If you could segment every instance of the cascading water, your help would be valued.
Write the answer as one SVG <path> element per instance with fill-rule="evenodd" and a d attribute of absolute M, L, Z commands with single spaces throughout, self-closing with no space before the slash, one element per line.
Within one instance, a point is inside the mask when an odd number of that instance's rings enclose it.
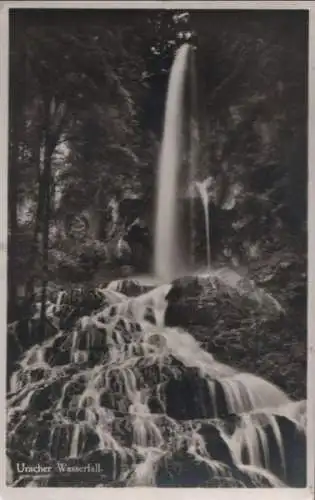
<path fill-rule="evenodd" d="M 116 282 L 95 291 L 97 301 L 85 309 L 77 303 L 79 314 L 72 316 L 72 323 L 63 326 L 62 317 L 68 298 L 65 292 L 60 293 L 51 309 L 56 331 L 50 338 L 26 351 L 11 378 L 11 386 L 8 398 L 8 482 L 15 486 L 91 486 L 280 486 L 296 484 L 304 469 L 295 455 L 305 453 L 305 404 L 292 402 L 278 387 L 254 375 L 242 373 L 215 360 L 187 331 L 165 326 L 165 315 L 173 285 L 164 285 L 145 291 L 142 285 L 133 282 L 134 290 L 138 285 L 140 293 L 130 297 L 122 293 L 123 283 Z M 17 473 L 14 464 L 17 460 L 26 464 L 39 463 L 51 466 L 50 474 Z M 88 476 L 76 475 L 71 468 L 76 464 L 87 468 L 94 464 L 101 464 Z M 71 471 L 66 474 L 58 469 L 60 462 Z M 294 453 L 290 447 L 293 439 L 295 443 Z"/>
<path fill-rule="evenodd" d="M 192 47 L 188 44 L 183 44 L 177 52 L 171 71 L 167 95 L 163 137 L 159 161 L 157 187 L 156 218 L 154 250 L 154 274 L 164 282 L 168 283 L 181 272 L 186 270 L 187 264 L 184 260 L 181 249 L 180 233 L 181 227 L 179 213 L 179 177 L 183 160 L 183 129 L 185 86 L 185 79 L 189 76 L 191 89 L 190 98 L 190 107 L 194 108 L 194 96 L 195 88 L 193 61 L 189 72 L 189 64 L 192 57 Z M 193 119 L 193 109 L 191 109 L 190 124 L 189 165 L 188 183 L 192 181 L 196 159 L 197 124 Z M 192 219 L 189 224 L 192 226 Z"/>

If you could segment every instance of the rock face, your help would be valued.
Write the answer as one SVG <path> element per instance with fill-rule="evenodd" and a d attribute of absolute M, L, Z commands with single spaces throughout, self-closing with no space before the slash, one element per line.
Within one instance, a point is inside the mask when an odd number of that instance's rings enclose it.
<path fill-rule="evenodd" d="M 275 319 L 284 314 L 282 307 L 273 297 L 259 288 L 248 278 L 242 276 L 235 271 L 227 268 L 220 268 L 202 276 L 180 279 L 175 281 L 169 295 L 169 305 L 166 322 L 170 325 L 184 325 L 195 324 L 209 326 L 215 325 L 222 316 L 230 316 L 236 323 L 246 316 L 250 317 L 255 313 L 268 319 Z"/>
<path fill-rule="evenodd" d="M 188 325 L 203 319 L 210 332 L 220 317 L 219 307 L 231 303 L 237 313 L 246 310 L 247 301 L 257 304 L 257 310 L 261 311 L 261 303 L 252 289 L 245 293 L 239 285 L 226 285 L 222 276 L 215 278 L 189 278 L 155 288 L 147 287 L 133 280 L 110 283 L 107 287 L 76 293 L 61 292 L 55 296 L 51 313 L 55 331 L 36 345 L 23 347 L 11 376 L 8 398 L 7 454 L 9 483 L 14 486 L 69 486 L 246 487 L 304 486 L 305 482 L 305 404 L 291 402 L 284 392 L 270 382 L 250 373 L 244 373 L 214 359 L 181 324 Z M 23 463 L 30 467 L 38 463 L 51 469 L 45 473 L 20 471 L 16 463 Z M 202 304 L 203 312 L 186 304 Z"/>

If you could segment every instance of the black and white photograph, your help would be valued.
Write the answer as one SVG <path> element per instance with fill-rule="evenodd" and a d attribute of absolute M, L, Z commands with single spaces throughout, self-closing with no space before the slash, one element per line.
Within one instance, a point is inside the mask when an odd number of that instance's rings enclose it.
<path fill-rule="evenodd" d="M 307 488 L 307 453 L 308 141 L 309 11 L 301 9 L 223 9 L 171 8 L 119 8 L 58 8 L 26 7 L 8 8 L 8 132 L 6 344 L 6 486 L 17 488 Z"/>

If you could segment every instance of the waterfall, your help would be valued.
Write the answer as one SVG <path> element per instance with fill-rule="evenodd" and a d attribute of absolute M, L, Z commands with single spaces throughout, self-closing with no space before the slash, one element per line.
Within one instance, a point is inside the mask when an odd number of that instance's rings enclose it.
<path fill-rule="evenodd" d="M 284 312 L 276 300 L 253 282 L 231 269 L 219 268 L 172 283 L 173 279 L 193 266 L 194 244 L 194 205 L 198 195 L 203 203 L 208 269 L 211 265 L 210 218 L 208 209 L 210 179 L 197 183 L 198 126 L 196 116 L 196 87 L 192 46 L 184 44 L 178 51 L 171 69 L 158 174 L 154 260 L 154 277 L 147 282 L 128 279 L 116 280 L 93 289 L 75 289 L 61 290 L 46 301 L 47 318 L 52 327 L 45 338 L 38 338 L 38 323 L 41 304 L 37 302 L 30 326 L 31 344 L 18 350 L 9 373 L 9 391 L 7 395 L 7 481 L 9 486 L 84 487 L 160 486 L 195 487 L 306 487 L 306 401 L 294 401 L 269 380 L 221 362 L 220 356 L 242 367 L 247 362 L 239 362 L 247 347 L 252 357 L 252 335 L 257 336 L 257 347 L 264 339 L 263 322 L 257 322 L 256 312 L 271 320 Z M 20 339 L 16 324 L 8 339 L 18 343 Z M 182 233 L 185 229 L 190 239 L 184 252 Z M 31 471 L 22 471 L 15 466 L 16 460 Z M 34 471 L 26 464 L 39 464 L 40 473 Z M 211 345 L 217 348 L 218 359 L 209 351 Z M 182 215 L 183 199 L 190 212 Z M 270 375 L 271 380 L 277 375 L 275 367 Z M 236 327 L 238 318 L 243 329 Z M 112 204 L 114 220 L 116 204 Z"/>
<path fill-rule="evenodd" d="M 188 72 L 192 49 L 189 44 L 183 44 L 177 53 L 172 67 L 169 82 L 167 96 L 163 136 L 158 169 L 156 216 L 154 251 L 154 274 L 165 282 L 169 282 L 186 267 L 181 249 L 180 234 L 179 199 L 179 178 L 183 161 L 183 129 L 185 85 L 186 74 L 188 76 L 191 84 L 190 107 L 194 107 L 194 89 L 195 81 L 193 68 Z M 196 123 L 193 119 L 192 109 L 190 113 L 189 142 L 189 166 L 188 183 L 194 174 L 194 167 L 196 163 L 196 135 L 197 128 Z M 190 226 L 193 226 L 192 215 L 190 215 Z"/>
<path fill-rule="evenodd" d="M 207 188 L 207 181 L 202 182 L 195 182 L 196 189 L 199 193 L 203 205 L 205 220 L 205 225 L 206 243 L 207 267 L 210 268 L 211 262 L 211 258 L 210 235 L 210 229 L 209 206 L 209 198 Z"/>

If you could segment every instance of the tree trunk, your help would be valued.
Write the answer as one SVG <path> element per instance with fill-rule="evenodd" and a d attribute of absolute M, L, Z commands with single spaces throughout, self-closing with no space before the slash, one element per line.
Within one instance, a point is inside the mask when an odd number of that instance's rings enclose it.
<path fill-rule="evenodd" d="M 43 261 L 42 270 L 43 274 L 42 285 L 41 303 L 40 324 L 41 332 L 45 337 L 46 315 L 47 289 L 48 283 L 49 261 L 49 230 L 51 211 L 51 159 L 52 155 L 47 146 L 45 152 L 43 177 L 42 181 L 44 188 L 42 204 L 43 208 L 42 221 L 43 227 L 42 250 L 42 257 Z"/>
<path fill-rule="evenodd" d="M 17 245 L 17 234 L 18 230 L 17 215 L 17 187 L 16 180 L 12 174 L 9 183 L 9 224 L 10 234 L 8 240 L 8 317 L 9 321 L 14 321 L 17 302 L 17 278 L 16 273 L 17 267 L 17 257 L 16 253 Z"/>
<path fill-rule="evenodd" d="M 16 315 L 17 297 L 17 246 L 18 221 L 17 218 L 17 205 L 18 171 L 17 167 L 18 159 L 18 136 L 16 123 L 13 123 L 12 130 L 11 144 L 10 147 L 8 189 L 8 211 L 9 219 L 8 256 L 8 321 L 14 321 Z"/>
<path fill-rule="evenodd" d="M 38 238 L 41 231 L 41 219 L 43 214 L 43 210 L 45 194 L 45 186 L 43 180 L 43 176 L 41 166 L 40 153 L 41 143 L 41 139 L 39 139 L 38 147 L 36 153 L 36 158 L 35 160 L 38 167 L 37 179 L 38 193 L 38 197 L 36 213 L 35 220 L 34 232 L 33 237 L 28 264 L 28 268 L 30 272 L 29 277 L 26 284 L 26 298 L 27 302 L 31 305 L 34 299 L 34 295 L 35 273 L 35 269 L 34 269 L 36 261 L 39 257 L 40 253 L 39 244 Z"/>
<path fill-rule="evenodd" d="M 38 251 L 39 246 L 38 242 L 38 238 L 40 231 L 42 234 L 42 286 L 41 300 L 40 323 L 40 331 L 45 338 L 46 330 L 46 313 L 47 291 L 49 267 L 49 231 L 51 215 L 52 185 L 52 157 L 63 127 L 66 116 L 64 106 L 60 116 L 59 107 L 57 114 L 55 107 L 51 107 L 55 99 L 44 96 L 44 108 L 45 124 L 43 128 L 44 132 L 44 151 L 43 172 L 39 171 L 39 193 L 34 238 L 34 246 L 33 259 Z M 34 280 L 30 282 L 33 288 Z"/>

